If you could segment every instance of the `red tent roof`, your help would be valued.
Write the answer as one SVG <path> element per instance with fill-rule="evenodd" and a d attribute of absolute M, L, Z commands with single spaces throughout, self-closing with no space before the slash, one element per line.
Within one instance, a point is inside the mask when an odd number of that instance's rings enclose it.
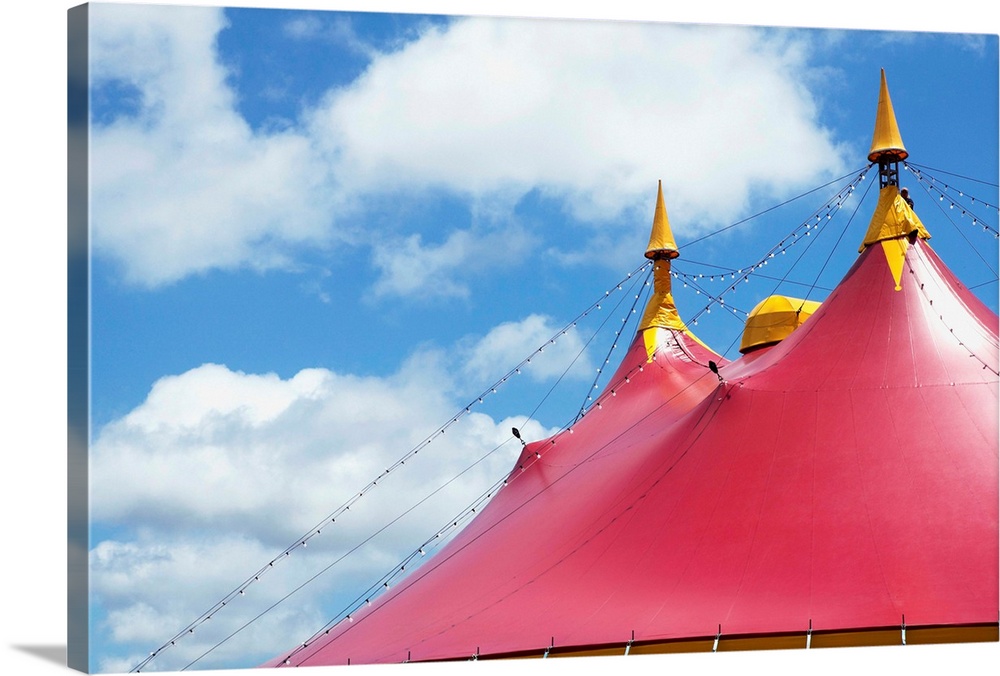
<path fill-rule="evenodd" d="M 581 649 L 604 646 L 725 635 L 752 636 L 909 626 L 995 624 L 998 616 L 998 319 L 955 279 L 926 243 L 919 239 L 909 248 L 900 292 L 878 247 L 868 248 L 816 314 L 782 344 L 721 367 L 722 383 L 705 365 L 713 355 L 679 330 L 648 364 L 641 338 L 636 340 L 612 385 L 572 430 L 527 446 L 509 483 L 453 542 L 372 606 L 290 657 L 294 665 L 417 661 L 542 652 L 551 645 Z"/>
<path fill-rule="evenodd" d="M 571 430 L 526 446 L 503 489 L 455 539 L 380 599 L 302 647 L 276 658 L 271 666 L 421 661 L 544 653 L 547 649 L 585 654 L 711 646 L 717 636 L 751 640 L 796 636 L 792 644 L 805 646 L 804 636 L 873 636 L 884 631 L 987 627 L 995 634 L 998 616 L 998 361 L 998 318 L 955 278 L 924 239 L 903 237 L 891 241 L 904 255 L 899 289 L 880 242 L 866 247 L 846 276 L 812 317 L 783 341 L 727 364 L 684 330 L 658 326 L 653 359 L 641 330 L 607 389 Z M 708 368 L 709 359 L 721 364 L 718 376 Z"/>

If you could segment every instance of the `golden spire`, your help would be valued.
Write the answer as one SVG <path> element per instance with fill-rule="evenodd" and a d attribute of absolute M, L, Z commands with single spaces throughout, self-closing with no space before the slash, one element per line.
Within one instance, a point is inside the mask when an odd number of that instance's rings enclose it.
<path fill-rule="evenodd" d="M 658 192 L 651 234 L 645 257 L 654 260 L 654 289 L 638 328 L 645 340 L 648 356 L 651 360 L 660 340 L 659 332 L 654 329 L 687 330 L 678 313 L 672 296 L 671 279 L 671 260 L 680 256 L 668 220 L 662 190 L 662 181 L 658 185 Z"/>
<path fill-rule="evenodd" d="M 868 156 L 869 161 L 879 162 L 881 188 L 877 204 L 859 252 L 879 242 L 882 248 L 891 272 L 897 291 L 901 290 L 902 270 L 911 239 L 929 239 L 930 235 L 913 209 L 911 200 L 902 194 L 898 184 L 897 164 L 908 156 L 903 144 L 893 110 L 883 69 L 881 73 L 881 88 L 871 150 Z"/>
<path fill-rule="evenodd" d="M 903 143 L 895 117 L 887 85 L 884 69 L 881 69 L 881 84 L 875 126 L 871 148 L 868 157 L 869 161 L 874 162 L 882 160 L 895 161 L 903 161 L 908 155 Z"/>
<path fill-rule="evenodd" d="M 658 181 L 658 192 L 651 235 L 645 256 L 651 259 L 673 259 L 679 257 L 679 252 L 668 219 L 663 196 L 662 181 Z"/>

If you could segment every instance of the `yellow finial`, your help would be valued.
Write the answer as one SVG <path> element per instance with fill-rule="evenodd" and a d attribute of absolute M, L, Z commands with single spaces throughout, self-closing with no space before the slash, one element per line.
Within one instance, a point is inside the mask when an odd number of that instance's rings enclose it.
<path fill-rule="evenodd" d="M 654 260 L 654 289 L 639 325 L 638 330 L 643 336 L 647 352 L 647 356 L 650 361 L 664 338 L 664 330 L 685 331 L 686 328 L 678 313 L 673 299 L 671 285 L 671 260 L 680 256 L 670 228 L 663 196 L 662 181 L 658 185 L 658 193 L 651 235 L 645 256 Z"/>
<path fill-rule="evenodd" d="M 662 189 L 662 181 L 658 181 L 658 192 L 651 235 L 645 256 L 651 259 L 671 259 L 679 257 L 679 252 L 668 219 Z"/>
<path fill-rule="evenodd" d="M 868 157 L 869 161 L 875 162 L 884 158 L 893 161 L 902 161 L 909 155 L 904 147 L 894 113 L 887 85 L 884 69 L 881 69 L 881 84 L 875 126 L 871 148 Z"/>
<path fill-rule="evenodd" d="M 909 156 L 903 145 L 889 96 L 884 69 L 881 72 L 881 86 L 875 128 L 871 150 L 867 159 L 880 162 L 880 173 L 885 172 L 878 201 L 866 234 L 859 251 L 864 251 L 868 247 L 880 242 L 898 292 L 901 289 L 902 272 L 910 241 L 916 238 L 929 239 L 930 235 L 914 211 L 905 188 L 900 190 L 895 172 L 887 173 L 888 166 Z"/>

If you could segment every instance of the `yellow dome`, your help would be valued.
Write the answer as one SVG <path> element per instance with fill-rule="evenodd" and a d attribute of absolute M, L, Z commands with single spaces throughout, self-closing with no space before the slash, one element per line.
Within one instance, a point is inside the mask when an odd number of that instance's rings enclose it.
<path fill-rule="evenodd" d="M 818 309 L 821 303 L 817 301 L 810 301 L 779 295 L 772 295 L 760 302 L 749 315 L 745 327 L 740 348 L 741 354 L 755 349 L 775 344 L 787 337 Z"/>

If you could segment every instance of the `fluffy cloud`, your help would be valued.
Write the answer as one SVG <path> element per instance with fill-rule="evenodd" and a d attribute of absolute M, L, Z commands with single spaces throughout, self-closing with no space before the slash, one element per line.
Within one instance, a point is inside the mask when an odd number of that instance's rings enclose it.
<path fill-rule="evenodd" d="M 176 539 L 159 535 L 130 542 L 103 541 L 90 552 L 92 593 L 108 610 L 104 623 L 116 645 L 135 646 L 135 651 L 104 656 L 97 668 L 103 672 L 127 673 L 151 652 L 186 627 L 213 603 L 222 598 L 251 572 L 249 567 L 274 555 L 254 540 L 221 534 L 209 539 Z M 196 627 L 157 657 L 150 667 L 181 669 L 208 651 L 212 652 L 194 665 L 202 669 L 215 664 L 241 664 L 251 667 L 288 648 L 288 641 L 309 635 L 327 620 L 314 596 L 303 594 L 292 604 L 278 607 L 250 625 L 234 639 L 212 650 L 221 640 L 292 591 L 296 582 L 317 566 L 316 557 L 290 556 L 265 581 L 252 587 L 220 613 Z M 329 591 L 330 585 L 321 580 L 314 591 Z"/>
<path fill-rule="evenodd" d="M 522 320 L 499 325 L 469 348 L 469 357 L 463 370 L 470 376 L 484 381 L 491 381 L 500 378 L 512 367 L 531 355 L 530 362 L 523 366 L 524 373 L 533 379 L 543 381 L 558 378 L 567 373 L 576 376 L 593 376 L 594 369 L 586 350 L 585 339 L 576 328 L 571 328 L 559 336 L 561 327 L 554 325 L 550 318 L 538 315 L 531 315 Z M 539 348 L 543 348 L 541 352 L 533 354 Z M 557 337 L 553 344 L 548 343 Z"/>
<path fill-rule="evenodd" d="M 397 246 L 376 248 L 373 260 L 379 276 L 373 288 L 374 295 L 380 297 L 419 297 L 423 298 L 448 297 L 466 298 L 471 294 L 466 280 L 458 279 L 460 271 L 470 275 L 482 274 L 497 266 L 508 264 L 528 251 L 532 238 L 520 230 L 512 230 L 502 233 L 488 232 L 479 234 L 464 230 L 455 230 L 439 245 L 425 245 L 419 234 L 410 235 Z M 496 252 L 503 252 L 503 256 L 498 256 Z"/>
<path fill-rule="evenodd" d="M 457 386 L 487 373 L 490 359 L 504 358 L 532 343 L 543 344 L 554 331 L 543 317 L 528 317 L 450 352 L 416 351 L 395 374 L 384 377 L 364 377 L 308 368 L 290 377 L 241 373 L 213 363 L 156 381 L 143 403 L 99 431 L 91 451 L 91 513 L 97 537 L 90 553 L 93 602 L 102 610 L 100 630 L 109 646 L 101 670 L 127 671 L 245 581 L 277 557 L 273 572 L 156 658 L 156 668 L 182 668 L 341 557 L 333 569 L 197 664 L 201 668 L 220 664 L 254 666 L 302 640 L 348 606 L 357 594 L 458 515 L 508 472 L 521 448 L 509 431 L 517 424 L 528 438 L 543 438 L 555 432 L 521 416 L 497 420 L 479 409 L 465 410 Z M 323 532 L 285 557 L 281 553 L 326 520 Z M 562 350 L 580 350 L 576 336 L 566 334 Z M 395 463 L 415 448 L 421 449 L 401 466 Z M 434 434 L 441 424 L 447 424 L 446 434 Z"/>
<path fill-rule="evenodd" d="M 335 155 L 352 191 L 373 191 L 386 176 L 414 186 L 441 186 L 479 198 L 502 192 L 516 198 L 535 188 L 566 200 L 577 217 L 593 221 L 613 217 L 640 199 L 645 206 L 651 184 L 662 177 L 674 211 L 689 219 L 728 220 L 743 207 L 752 189 L 781 194 L 789 183 L 812 180 L 839 166 L 840 156 L 827 131 L 816 124 L 817 112 L 810 94 L 802 85 L 806 52 L 803 45 L 767 32 L 738 28 L 574 21 L 470 19 L 430 30 L 403 50 L 381 57 L 351 87 L 334 92 L 314 116 L 315 136 Z M 777 149 L 796 147 L 792 156 Z"/>
<path fill-rule="evenodd" d="M 165 7 L 131 5 L 96 5 L 91 8 L 91 80 L 97 86 L 113 82 L 139 91 L 136 110 L 93 128 L 90 143 L 91 216 L 94 248 L 118 261 L 128 282 L 154 286 L 217 268 L 231 269 L 243 266 L 260 269 L 289 265 L 295 244 L 328 242 L 334 202 L 327 188 L 331 169 L 314 154 L 309 137 L 293 130 L 270 134 L 253 132 L 234 107 L 235 95 L 226 82 L 227 74 L 218 61 L 214 46 L 217 33 L 225 26 L 221 10 L 210 8 Z"/>
<path fill-rule="evenodd" d="M 273 547 L 283 546 L 386 469 L 451 416 L 457 406 L 443 389 L 449 381 L 447 374 L 424 363 L 384 379 L 343 375 L 320 369 L 305 370 L 288 379 L 235 372 L 223 366 L 207 364 L 180 375 L 160 379 L 140 407 L 103 428 L 92 452 L 93 519 L 103 522 L 123 522 L 135 519 L 165 532 L 218 531 L 252 533 Z M 406 466 L 405 475 L 386 482 L 397 495 L 414 495 L 453 476 L 481 454 L 508 439 L 510 426 L 471 411 L 447 434 L 436 438 L 420 456 Z M 509 467 L 510 453 L 501 453 L 478 469 L 459 498 L 468 501 Z M 393 507 L 371 517 L 387 519 Z M 437 514 L 442 522 L 451 515 Z"/>
<path fill-rule="evenodd" d="M 427 29 L 410 43 L 389 53 L 373 53 L 369 69 L 351 85 L 332 92 L 298 124 L 279 133 L 252 130 L 233 105 L 236 97 L 215 48 L 215 37 L 226 23 L 220 9 L 111 5 L 92 7 L 92 76 L 94 84 L 125 83 L 139 93 L 137 109 L 94 127 L 92 138 L 92 208 L 96 250 L 119 262 L 128 281 L 153 286 L 214 269 L 291 267 L 302 246 L 326 245 L 354 236 L 346 224 L 363 222 L 365 199 L 386 199 L 389 190 L 415 193 L 431 187 L 485 204 L 511 206 L 531 191 L 558 201 L 578 219 L 598 223 L 638 208 L 643 225 L 654 180 L 663 178 L 676 230 L 726 221 L 744 207 L 752 194 L 779 195 L 841 168 L 840 153 L 828 131 L 820 126 L 808 83 L 807 50 L 792 37 L 752 29 L 579 21 L 470 19 Z M 443 232 L 441 249 L 431 251 L 417 239 L 406 242 L 439 265 L 426 278 L 405 280 L 387 271 L 376 293 L 410 293 L 417 282 L 433 283 L 453 295 L 463 293 L 448 251 L 463 244 L 458 232 Z M 302 24 L 298 32 L 316 33 L 321 27 Z"/>

